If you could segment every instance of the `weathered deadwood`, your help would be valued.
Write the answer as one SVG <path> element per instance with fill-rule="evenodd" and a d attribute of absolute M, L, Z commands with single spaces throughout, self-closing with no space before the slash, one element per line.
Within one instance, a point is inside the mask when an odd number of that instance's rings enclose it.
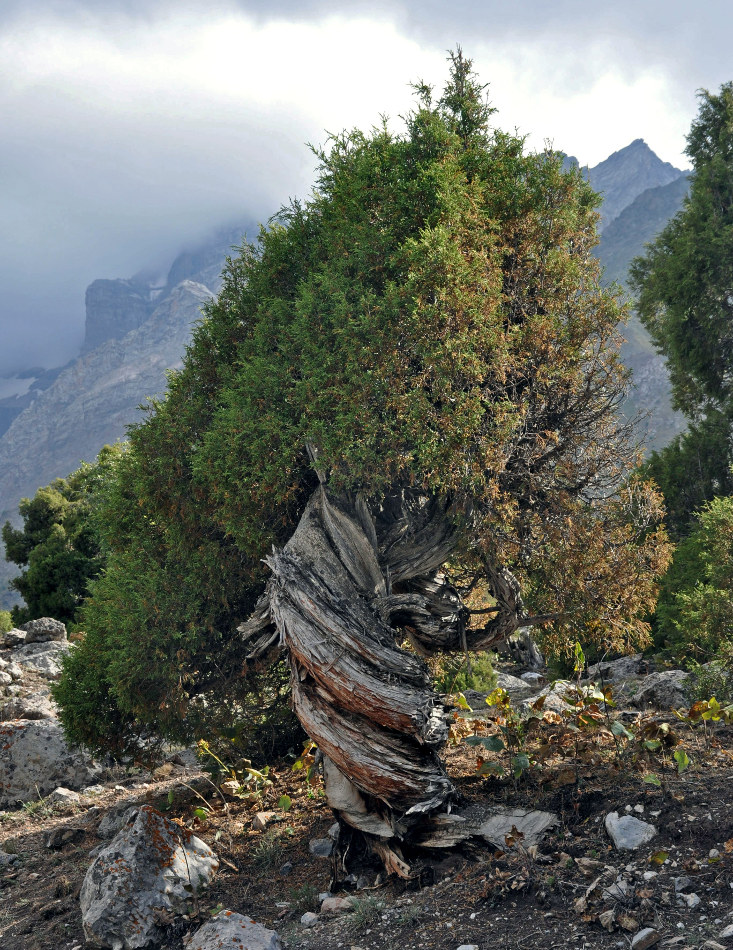
<path fill-rule="evenodd" d="M 395 842 L 420 835 L 433 848 L 477 834 L 474 824 L 453 816 L 438 825 L 429 816 L 450 811 L 456 795 L 437 754 L 448 733 L 446 709 L 433 691 L 425 661 L 397 645 L 407 633 L 420 654 L 484 648 L 515 630 L 522 607 L 517 581 L 501 570 L 487 571 L 487 581 L 497 601 L 496 612 L 482 629 L 467 629 L 468 612 L 456 588 L 439 570 L 456 542 L 447 502 L 402 492 L 371 508 L 363 497 L 333 496 L 322 481 L 312 496 L 293 535 L 282 550 L 274 550 L 266 560 L 273 573 L 253 615 L 239 630 L 252 643 L 249 659 L 259 658 L 277 643 L 286 650 L 291 671 L 292 702 L 296 714 L 324 757 L 324 782 L 327 799 L 345 823 L 362 832 L 389 869 L 403 875 L 410 871 Z"/>

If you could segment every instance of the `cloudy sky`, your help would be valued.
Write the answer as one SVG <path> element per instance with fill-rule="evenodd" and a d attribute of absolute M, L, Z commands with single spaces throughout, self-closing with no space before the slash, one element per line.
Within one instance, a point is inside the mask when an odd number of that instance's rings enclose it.
<path fill-rule="evenodd" d="M 165 269 L 177 252 L 227 221 L 265 219 L 290 197 L 307 194 L 315 163 L 304 143 L 323 144 L 326 134 L 355 126 L 368 128 L 386 113 L 396 125 L 411 106 L 410 82 L 421 78 L 441 88 L 446 75 L 445 52 L 460 43 L 489 87 L 498 126 L 528 135 L 528 146 L 540 148 L 546 140 L 591 166 L 641 136 L 662 159 L 685 168 L 684 136 L 696 111 L 695 92 L 733 79 L 730 50 L 733 9 L 726 0 L 615 0 L 614 4 L 580 0 L 333 0 L 49 0 L 1 0 L 0 21 L 0 373 L 36 364 L 59 365 L 75 355 L 83 335 L 85 286 L 95 278 L 129 276 L 142 269 Z"/>

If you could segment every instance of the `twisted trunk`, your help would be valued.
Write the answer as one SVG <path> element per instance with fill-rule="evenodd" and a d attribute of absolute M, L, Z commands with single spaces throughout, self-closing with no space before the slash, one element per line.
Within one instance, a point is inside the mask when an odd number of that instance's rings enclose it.
<path fill-rule="evenodd" d="M 362 497 L 335 496 L 322 484 L 312 496 L 294 534 L 284 548 L 266 559 L 273 574 L 255 613 L 239 630 L 254 641 L 250 656 L 259 657 L 277 644 L 287 651 L 291 672 L 292 703 L 304 728 L 324 756 L 324 781 L 326 798 L 343 821 L 367 835 L 387 867 L 403 875 L 409 871 L 395 843 L 424 835 L 432 816 L 449 812 L 457 796 L 437 753 L 448 734 L 447 708 L 432 689 L 427 668 L 421 657 L 400 648 L 396 641 L 407 635 L 421 654 L 464 649 L 483 649 L 515 630 L 519 622 L 521 602 L 513 577 L 496 574 L 496 587 L 506 603 L 481 631 L 466 629 L 468 614 L 458 593 L 438 571 L 455 546 L 455 535 L 445 502 L 401 493 L 379 507 L 374 516 Z"/>

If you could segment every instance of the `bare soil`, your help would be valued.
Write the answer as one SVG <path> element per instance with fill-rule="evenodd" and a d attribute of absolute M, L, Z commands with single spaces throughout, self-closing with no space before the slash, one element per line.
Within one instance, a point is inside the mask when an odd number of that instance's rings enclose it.
<path fill-rule="evenodd" d="M 17 857 L 12 865 L 0 866 L 0 950 L 70 950 L 85 947 L 79 904 L 79 889 L 100 840 L 95 831 L 106 810 L 148 802 L 189 827 L 215 849 L 223 864 L 212 885 L 173 926 L 162 948 L 181 950 L 190 934 L 221 907 L 244 914 L 278 932 L 287 948 L 339 950 L 454 950 L 462 945 L 533 950 L 629 947 L 635 934 L 649 926 L 659 933 L 659 947 L 733 947 L 721 934 L 733 921 L 733 729 L 722 725 L 706 737 L 698 726 L 674 725 L 693 764 L 680 775 L 667 761 L 662 789 L 641 781 L 650 763 L 616 758 L 612 743 L 593 740 L 582 749 L 561 749 L 517 780 L 477 775 L 475 750 L 458 741 L 447 750 L 448 770 L 467 801 L 539 808 L 557 813 L 558 825 L 537 848 L 525 849 L 520 842 L 500 851 L 473 844 L 453 853 L 425 852 L 408 855 L 419 873 L 413 882 L 384 877 L 367 855 L 356 870 L 360 883 L 339 893 L 354 896 L 355 911 L 332 919 L 321 917 L 311 930 L 300 923 L 303 913 L 320 909 L 319 893 L 332 889 L 332 860 L 312 856 L 309 841 L 326 836 L 334 820 L 317 784 L 312 786 L 286 761 L 270 769 L 270 784 L 255 800 L 243 801 L 218 792 L 205 776 L 172 760 L 152 774 L 120 774 L 101 792 L 82 796 L 82 804 L 50 807 L 41 802 L 0 816 L 0 849 Z M 636 851 L 615 851 L 603 825 L 606 813 L 627 811 L 659 828 L 655 839 Z M 278 814 L 265 831 L 252 830 L 255 813 L 269 809 Z M 48 833 L 68 828 L 66 839 L 48 847 Z M 626 894 L 613 891 L 619 874 L 626 878 Z M 283 794 L 292 800 L 288 812 L 277 806 Z"/>

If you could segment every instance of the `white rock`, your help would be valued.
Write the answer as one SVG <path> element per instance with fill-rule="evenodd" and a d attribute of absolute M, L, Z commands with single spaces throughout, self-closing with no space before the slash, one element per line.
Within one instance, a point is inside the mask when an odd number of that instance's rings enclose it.
<path fill-rule="evenodd" d="M 30 667 L 40 674 L 52 679 L 59 679 L 61 672 L 61 661 L 63 657 L 72 647 L 68 642 L 50 641 L 51 642 L 30 643 L 19 647 L 13 651 L 13 661 L 25 667 Z"/>
<path fill-rule="evenodd" d="M 701 903 L 700 898 L 696 893 L 679 893 L 677 896 L 677 900 L 678 904 L 684 904 L 689 910 L 695 909 Z"/>
<path fill-rule="evenodd" d="M 631 942 L 632 950 L 645 950 L 658 942 L 663 935 L 653 928 L 644 928 L 634 935 Z"/>
<path fill-rule="evenodd" d="M 0 686 L 9 686 L 13 681 L 11 676 L 8 672 L 0 671 Z"/>
<path fill-rule="evenodd" d="M 354 904 L 351 899 L 331 896 L 323 899 L 320 909 L 320 913 L 338 915 L 354 911 Z"/>
<path fill-rule="evenodd" d="M 733 924 L 730 924 L 722 930 L 718 937 L 721 939 L 726 939 L 733 938 Z"/>
<path fill-rule="evenodd" d="M 0 745 L 3 751 L 0 761 L 0 807 L 15 806 L 20 802 L 37 800 L 39 795 L 44 796 L 60 786 L 78 788 L 90 782 L 101 774 L 101 770 L 88 755 L 80 751 L 72 750 L 67 743 L 61 725 L 55 720 L 22 720 L 0 723 Z"/>
<path fill-rule="evenodd" d="M 318 922 L 319 918 L 317 914 L 311 912 L 307 912 L 302 915 L 300 921 L 301 925 L 307 928 L 312 928 Z"/>
<path fill-rule="evenodd" d="M 187 913 L 196 893 L 209 882 L 219 865 L 218 859 L 211 849 L 187 830 L 164 817 L 149 806 L 143 806 L 132 824 L 126 826 L 96 858 L 85 876 L 80 895 L 83 928 L 88 942 L 115 950 L 135 950 L 159 941 L 165 931 L 161 921 L 169 920 L 171 913 Z"/>
<path fill-rule="evenodd" d="M 644 680 L 638 692 L 633 698 L 633 704 L 639 708 L 651 705 L 660 709 L 676 708 L 688 705 L 687 684 L 691 675 L 681 670 L 669 670 L 649 674 Z"/>
<path fill-rule="evenodd" d="M 65 625 L 61 622 L 51 618 L 45 617 L 29 621 L 22 625 L 21 629 L 25 632 L 25 644 L 35 643 L 56 642 L 63 642 L 67 640 L 67 633 Z"/>
<path fill-rule="evenodd" d="M 479 949 L 478 945 L 474 944 L 469 945 L 465 944 L 461 944 L 457 949 L 458 950 L 479 950 Z"/>
<path fill-rule="evenodd" d="M 31 693 L 23 697 L 17 696 L 4 705 L 0 710 L 0 720 L 7 721 L 18 719 L 32 720 L 53 719 L 57 717 L 57 709 L 55 703 L 46 693 Z"/>
<path fill-rule="evenodd" d="M 605 819 L 605 827 L 615 846 L 618 850 L 626 849 L 633 850 L 650 841 L 657 833 L 657 829 L 652 825 L 630 815 L 619 816 L 618 812 L 610 812 Z"/>
<path fill-rule="evenodd" d="M 187 946 L 187 950 L 220 950 L 231 947 L 237 950 L 282 950 L 282 943 L 277 933 L 254 922 L 251 918 L 229 911 L 220 911 L 216 916 L 202 926 L 193 936 Z"/>
<path fill-rule="evenodd" d="M 64 787 L 58 787 L 51 792 L 46 798 L 46 801 L 50 803 L 68 803 L 72 804 L 77 803 L 82 799 L 78 792 L 72 790 Z"/>

